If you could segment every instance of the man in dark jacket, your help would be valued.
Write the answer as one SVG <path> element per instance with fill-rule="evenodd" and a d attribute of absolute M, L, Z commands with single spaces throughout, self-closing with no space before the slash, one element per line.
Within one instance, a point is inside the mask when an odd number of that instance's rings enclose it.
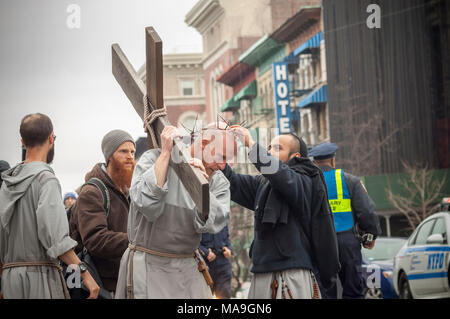
<path fill-rule="evenodd" d="M 72 209 L 70 220 L 70 236 L 78 242 L 77 253 L 84 246 L 90 254 L 99 273 L 104 288 L 113 293 L 116 288 L 117 280 L 121 257 L 128 246 L 127 223 L 129 208 L 129 189 L 135 164 L 134 158 L 135 144 L 131 136 L 126 132 L 119 130 L 114 130 L 105 135 L 102 142 L 102 150 L 107 164 L 100 163 L 95 165 L 93 169 L 85 177 L 86 182 L 93 178 L 101 180 L 108 189 L 110 209 L 108 217 L 105 210 L 102 191 L 94 185 L 87 184 L 83 186 L 76 202 Z"/>
<path fill-rule="evenodd" d="M 227 299 L 231 298 L 231 288 L 232 268 L 230 258 L 232 249 L 229 236 L 228 226 L 225 226 L 221 231 L 216 234 L 204 233 L 199 247 L 206 260 L 212 278 L 214 282 L 213 290 L 216 298 L 223 299 Z"/>
<path fill-rule="evenodd" d="M 230 182 L 232 200 L 245 207 L 255 211 L 254 229 L 255 233 L 250 253 L 253 265 L 251 270 L 254 274 L 248 298 L 321 298 L 314 273 L 318 274 L 323 284 L 328 287 L 334 283 L 339 266 L 337 250 L 337 242 L 322 173 L 307 157 L 306 144 L 299 138 L 292 134 L 276 136 L 269 145 L 269 153 L 260 145 L 254 142 L 248 130 L 239 126 L 230 127 L 240 139 L 243 144 L 250 149 L 249 159 L 262 174 L 255 176 L 235 174 L 228 165 L 222 170 Z"/>

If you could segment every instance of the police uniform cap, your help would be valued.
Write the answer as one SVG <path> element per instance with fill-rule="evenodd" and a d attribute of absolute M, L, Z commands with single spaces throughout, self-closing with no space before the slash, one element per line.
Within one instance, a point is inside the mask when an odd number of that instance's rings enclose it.
<path fill-rule="evenodd" d="M 312 148 L 308 153 L 308 157 L 312 157 L 316 160 L 323 160 L 327 159 L 332 158 L 334 157 L 337 150 L 338 150 L 338 146 L 334 143 L 325 142 Z"/>

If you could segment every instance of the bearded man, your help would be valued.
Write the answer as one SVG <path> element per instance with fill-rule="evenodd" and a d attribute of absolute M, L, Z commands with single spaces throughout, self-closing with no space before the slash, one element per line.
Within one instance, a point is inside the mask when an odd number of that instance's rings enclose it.
<path fill-rule="evenodd" d="M 109 204 L 110 208 L 108 217 L 104 205 L 104 200 L 101 190 L 96 186 L 89 184 L 84 185 L 72 210 L 70 221 L 70 235 L 79 243 L 75 251 L 79 252 L 84 246 L 91 256 L 97 269 L 104 288 L 113 295 L 115 291 L 121 257 L 128 246 L 127 229 L 127 223 L 129 208 L 129 189 L 135 165 L 134 157 L 135 151 L 135 143 L 129 133 L 119 130 L 113 130 L 105 135 L 102 141 L 102 149 L 106 163 L 98 163 L 85 177 L 86 182 L 94 178 L 99 179 L 106 187 L 109 194 Z"/>
<path fill-rule="evenodd" d="M 249 252 L 253 264 L 250 271 L 254 274 L 248 295 L 249 299 L 301 299 L 320 298 L 319 285 L 320 281 L 326 290 L 335 282 L 339 266 L 337 242 L 331 210 L 329 206 L 326 186 L 321 170 L 309 160 L 307 146 L 301 138 L 292 133 L 279 135 L 273 138 L 267 150 L 253 139 L 248 129 L 240 126 L 232 126 L 231 129 L 249 150 L 248 156 L 252 164 L 261 174 L 256 176 L 235 173 L 228 164 L 221 170 L 230 182 L 231 198 L 237 204 L 254 211 L 254 239 Z"/>
<path fill-rule="evenodd" d="M 50 165 L 53 161 L 55 136 L 50 118 L 43 114 L 37 113 L 24 116 L 20 126 L 20 134 L 22 138 L 22 143 L 27 150 L 25 161 L 9 169 L 2 173 L 3 185 L 0 191 L 0 273 L 4 298 L 11 299 L 53 299 L 70 298 L 62 274 L 62 270 L 58 263 L 58 259 L 73 268 L 78 265 L 83 282 L 90 292 L 90 298 L 96 298 L 100 288 L 76 255 L 73 249 L 77 243 L 70 238 L 66 214 L 62 200 L 60 184 Z"/>

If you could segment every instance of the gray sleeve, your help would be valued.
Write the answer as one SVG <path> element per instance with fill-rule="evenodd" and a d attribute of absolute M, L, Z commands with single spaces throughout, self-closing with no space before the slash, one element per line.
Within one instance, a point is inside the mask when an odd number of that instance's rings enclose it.
<path fill-rule="evenodd" d="M 153 151 L 146 152 L 136 166 L 135 169 L 130 190 L 130 197 L 132 202 L 138 210 L 138 211 L 144 215 L 149 222 L 155 221 L 164 211 L 165 200 L 164 199 L 168 192 L 167 180 L 162 188 L 157 185 L 155 171 L 154 169 L 155 163 L 159 155 L 157 150 L 151 150 Z"/>
<path fill-rule="evenodd" d="M 62 202 L 61 189 L 58 181 L 55 177 L 45 180 L 40 189 L 38 206 L 36 212 L 38 237 L 41 244 L 45 249 L 48 256 L 55 259 L 67 252 L 76 246 L 77 242 L 70 238 L 69 233 L 69 227 L 66 212 Z"/>
<path fill-rule="evenodd" d="M 2 260 L 6 254 L 7 250 L 6 243 L 6 236 L 5 232 L 1 223 L 0 224 L 0 262 L 3 262 L 3 260 Z"/>
<path fill-rule="evenodd" d="M 216 171 L 211 180 L 210 185 L 210 207 L 208 219 L 205 221 L 201 213 L 197 211 L 195 215 L 194 225 L 198 233 L 217 233 L 223 229 L 229 222 L 230 214 L 230 203 L 231 199 L 230 190 L 230 184 L 221 171 Z"/>
<path fill-rule="evenodd" d="M 348 184 L 349 189 L 351 197 L 351 202 L 352 210 L 356 220 L 356 222 L 363 231 L 370 233 L 376 236 L 381 235 L 381 230 L 378 216 L 375 211 L 375 205 L 373 201 L 369 196 L 359 179 L 353 176 L 347 176 Z"/>

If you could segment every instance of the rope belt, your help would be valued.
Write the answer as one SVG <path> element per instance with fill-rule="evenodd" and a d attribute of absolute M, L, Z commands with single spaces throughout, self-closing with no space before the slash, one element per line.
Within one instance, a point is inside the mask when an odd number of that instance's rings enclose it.
<path fill-rule="evenodd" d="M 159 147 L 155 133 L 152 127 L 152 125 L 157 118 L 167 115 L 167 111 L 165 107 L 163 108 L 153 110 L 151 113 L 149 112 L 150 108 L 147 95 L 146 94 L 143 98 L 144 112 L 144 128 L 146 133 L 150 134 L 152 141 L 154 147 L 157 148 Z"/>
<path fill-rule="evenodd" d="M 162 257 L 173 258 L 195 258 L 195 253 L 189 254 L 175 254 L 157 251 L 149 249 L 133 244 L 129 244 L 128 248 L 130 252 L 129 257 L 129 269 L 127 289 L 128 294 L 127 295 L 127 299 L 134 299 L 134 295 L 133 290 L 134 292 L 133 275 L 133 261 L 134 253 L 137 251 L 143 252 L 148 254 Z"/>
<path fill-rule="evenodd" d="M 64 295 L 66 299 L 70 299 L 70 295 L 67 289 L 67 288 L 62 271 L 62 267 L 56 263 L 52 262 L 15 262 L 11 263 L 8 263 L 2 266 L 3 270 L 6 269 L 22 267 L 41 266 L 47 267 L 56 268 L 58 271 L 63 289 Z"/>

